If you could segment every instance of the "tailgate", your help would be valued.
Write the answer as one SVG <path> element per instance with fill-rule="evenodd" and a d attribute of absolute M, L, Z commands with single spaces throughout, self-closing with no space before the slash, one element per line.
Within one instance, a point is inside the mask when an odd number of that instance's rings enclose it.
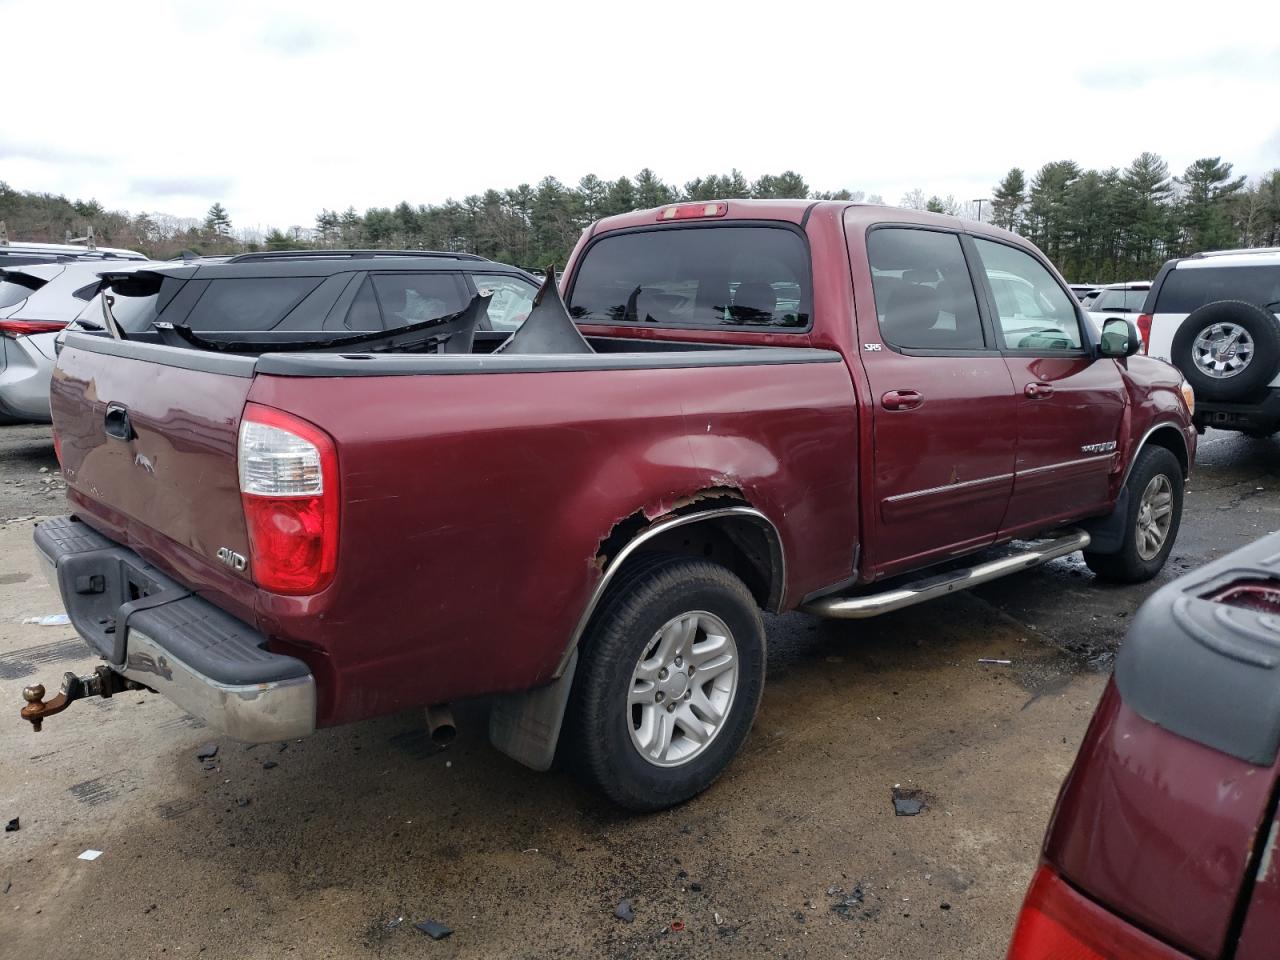
<path fill-rule="evenodd" d="M 252 585 L 245 573 L 236 573 L 217 559 L 220 550 L 249 555 L 237 474 L 237 432 L 252 380 L 254 360 L 70 333 L 58 359 L 51 384 L 52 423 L 74 512 L 114 539 L 134 548 L 194 589 L 207 586 L 239 595 L 237 606 L 252 606 Z"/>

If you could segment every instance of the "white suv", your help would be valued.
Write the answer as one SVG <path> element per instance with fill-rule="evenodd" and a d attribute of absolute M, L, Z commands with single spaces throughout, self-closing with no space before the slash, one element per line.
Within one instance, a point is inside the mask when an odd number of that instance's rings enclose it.
<path fill-rule="evenodd" d="M 1167 262 L 1153 283 L 1137 324 L 1148 355 L 1174 363 L 1192 386 L 1197 398 L 1196 425 L 1238 430 L 1254 436 L 1268 436 L 1280 430 L 1280 273 L 1280 248 L 1203 253 Z"/>

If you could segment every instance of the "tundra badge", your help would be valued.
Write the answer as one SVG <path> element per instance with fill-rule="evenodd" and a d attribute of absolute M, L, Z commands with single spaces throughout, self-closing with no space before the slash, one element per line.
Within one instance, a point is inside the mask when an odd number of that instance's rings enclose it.
<path fill-rule="evenodd" d="M 1082 453 L 1106 453 L 1113 452 L 1117 446 L 1117 441 L 1109 441 L 1100 443 L 1086 444 L 1081 446 Z"/>
<path fill-rule="evenodd" d="M 216 553 L 219 560 L 236 571 L 245 571 L 247 564 L 247 560 L 244 555 L 221 546 Z"/>

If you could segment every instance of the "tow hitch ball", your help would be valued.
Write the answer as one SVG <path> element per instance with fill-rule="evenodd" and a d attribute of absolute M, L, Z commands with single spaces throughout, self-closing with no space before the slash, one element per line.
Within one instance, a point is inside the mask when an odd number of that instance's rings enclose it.
<path fill-rule="evenodd" d="M 43 699 L 46 691 L 42 684 L 24 687 L 22 695 L 27 704 L 21 709 L 21 717 L 31 723 L 35 732 L 39 732 L 46 717 L 62 712 L 73 702 L 86 697 L 100 696 L 106 699 L 122 691 L 148 689 L 141 683 L 128 679 L 104 665 L 99 665 L 89 676 L 79 677 L 70 672 L 64 674 L 60 692 L 46 703 Z"/>

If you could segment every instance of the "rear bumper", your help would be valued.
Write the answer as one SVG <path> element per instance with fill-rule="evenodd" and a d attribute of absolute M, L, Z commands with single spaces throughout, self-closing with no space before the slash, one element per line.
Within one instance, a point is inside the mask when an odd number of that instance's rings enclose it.
<path fill-rule="evenodd" d="M 1263 398 L 1251 403 L 1238 403 L 1202 400 L 1197 398 L 1194 422 L 1198 429 L 1214 428 L 1264 434 L 1273 433 L 1280 429 L 1280 388 L 1271 387 Z"/>
<path fill-rule="evenodd" d="M 300 660 L 267 651 L 265 637 L 162 574 L 136 554 L 72 517 L 55 517 L 36 526 L 35 543 L 50 580 L 60 592 L 72 623 L 84 641 L 119 673 L 149 687 L 219 731 L 244 742 L 266 742 L 306 736 L 315 730 L 316 690 L 315 679 Z"/>

